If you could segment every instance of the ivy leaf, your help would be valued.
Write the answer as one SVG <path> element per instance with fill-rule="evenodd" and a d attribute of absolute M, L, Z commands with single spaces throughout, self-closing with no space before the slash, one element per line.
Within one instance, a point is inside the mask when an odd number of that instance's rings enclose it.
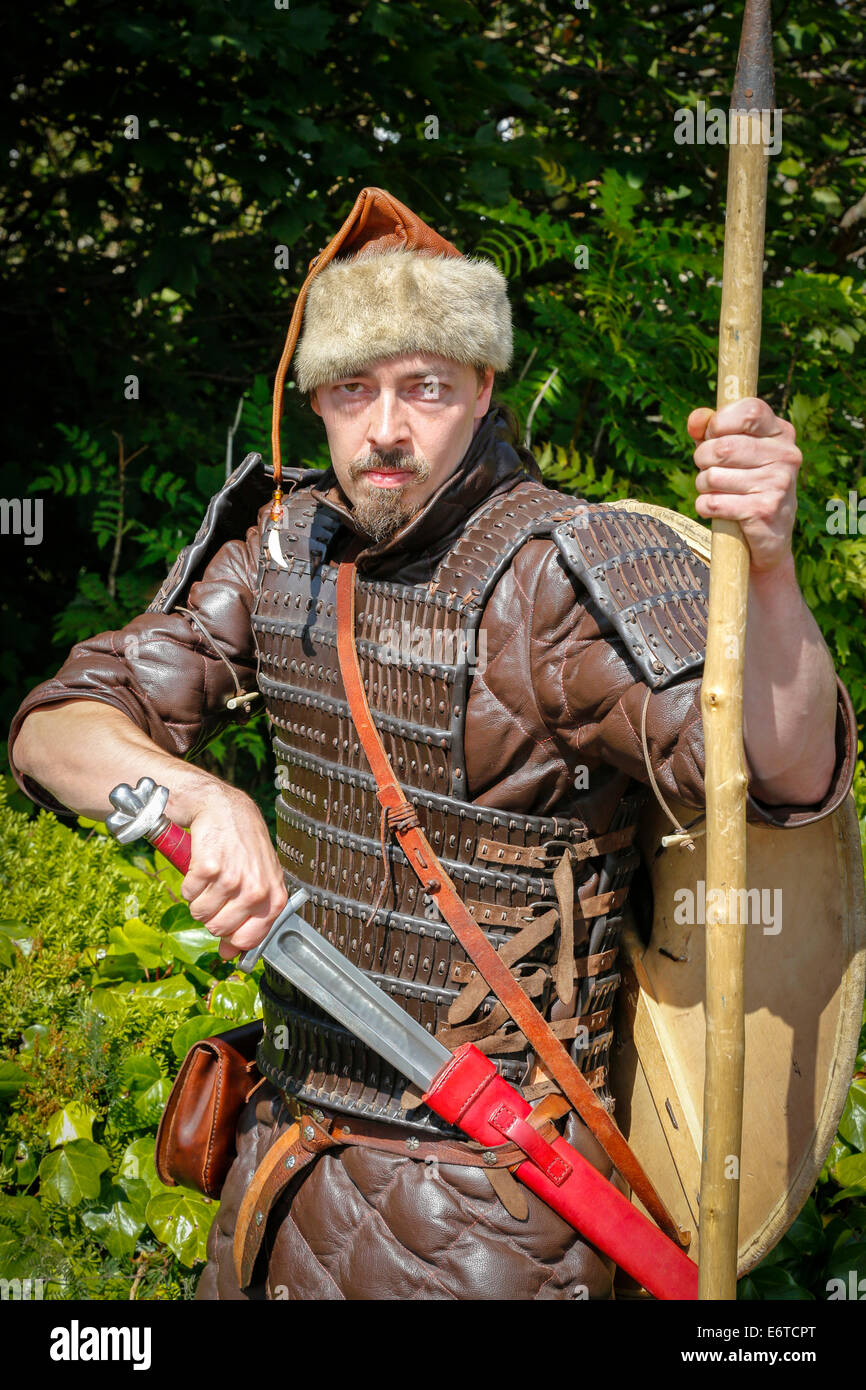
<path fill-rule="evenodd" d="M 79 1102 L 73 1101 L 53 1114 L 47 1122 L 46 1131 L 51 1147 L 55 1148 L 77 1140 L 92 1140 L 93 1123 L 96 1118 L 96 1112 Z"/>
<path fill-rule="evenodd" d="M 117 1180 L 125 1184 L 128 1180 L 143 1181 L 151 1194 L 161 1193 L 166 1190 L 159 1178 L 156 1168 L 153 1139 L 143 1138 L 132 1141 L 127 1147 L 121 1159 Z"/>
<path fill-rule="evenodd" d="M 218 1035 L 236 1026 L 236 1019 L 216 1018 L 210 1014 L 195 1016 L 185 1021 L 172 1036 L 171 1045 L 176 1058 L 182 1062 L 193 1045 L 207 1037 Z"/>
<path fill-rule="evenodd" d="M 789 1250 L 800 1256 L 814 1255 L 823 1251 L 825 1243 L 825 1235 L 823 1223 L 815 1201 L 810 1197 L 785 1235 L 784 1240 Z"/>
<path fill-rule="evenodd" d="M 184 976 L 174 976 L 163 980 L 147 982 L 125 982 L 116 986 L 113 992 L 127 998 L 133 998 L 171 1010 L 182 1010 L 196 1003 L 198 997 L 194 987 Z"/>
<path fill-rule="evenodd" d="M 147 1089 L 137 1096 L 134 1107 L 137 1115 L 142 1124 L 149 1127 L 158 1123 L 169 1097 L 171 1090 L 171 1083 L 167 1078 L 162 1077 Z"/>
<path fill-rule="evenodd" d="M 182 928 L 188 928 L 196 925 L 190 913 L 186 901 L 174 904 L 163 913 L 159 924 L 161 932 L 166 933 L 174 932 Z"/>
<path fill-rule="evenodd" d="M 151 1198 L 147 1207 L 147 1223 L 160 1242 L 169 1247 L 181 1263 L 188 1267 L 206 1259 L 206 1245 L 209 1230 L 218 1208 L 217 1204 L 182 1189 L 160 1192 Z"/>
<path fill-rule="evenodd" d="M 113 926 L 109 932 L 109 940 L 121 953 L 130 952 L 144 969 L 155 969 L 167 962 L 163 938 L 157 930 L 136 917 L 132 917 L 124 921 L 123 926 Z"/>
<path fill-rule="evenodd" d="M 0 1060 L 0 1101 L 7 1099 L 17 1093 L 26 1083 L 28 1079 L 28 1073 L 16 1064 L 6 1060 Z"/>
<path fill-rule="evenodd" d="M 21 1052 L 32 1052 L 42 1040 L 48 1036 L 50 1030 L 48 1026 L 43 1024 L 35 1024 L 23 1030 L 21 1036 L 22 1040 L 20 1048 Z"/>
<path fill-rule="evenodd" d="M 190 927 L 169 933 L 165 938 L 166 949 L 176 958 L 189 965 L 197 965 L 202 959 L 218 954 L 219 941 L 205 927 Z"/>
<path fill-rule="evenodd" d="M 125 1018 L 127 1011 L 127 1004 L 125 998 L 114 988 L 105 988 L 97 987 L 92 990 L 89 1002 L 90 1011 L 105 1021 L 120 1022 Z"/>
<path fill-rule="evenodd" d="M 858 1281 L 866 1276 L 866 1241 L 855 1241 L 839 1245 L 828 1262 L 823 1274 L 828 1283 L 832 1279 L 842 1279 L 847 1286 L 852 1273 Z"/>
<path fill-rule="evenodd" d="M 37 1199 L 27 1196 L 12 1197 L 0 1194 L 0 1278 L 25 1278 L 33 1275 L 34 1263 L 34 1246 L 41 1244 L 48 1227 L 48 1220 Z"/>
<path fill-rule="evenodd" d="M 21 1140 L 17 1144 L 14 1140 L 4 1146 L 0 1163 L 0 1183 L 26 1187 L 34 1181 L 37 1173 L 36 1160 L 29 1146 Z"/>
<path fill-rule="evenodd" d="M 798 1301 L 815 1301 L 814 1295 L 797 1283 L 791 1272 L 776 1265 L 768 1268 L 758 1267 L 738 1283 L 737 1298 L 744 1301 L 769 1300 Z"/>
<path fill-rule="evenodd" d="M 257 1016 L 261 1016 L 261 1003 L 256 982 L 248 977 L 242 981 L 231 978 L 218 982 L 211 991 L 208 1001 L 208 1010 L 222 1017 L 240 1022 L 246 1022 Z"/>
<path fill-rule="evenodd" d="M 26 957 L 31 954 L 33 947 L 33 938 L 36 934 L 35 929 L 27 927 L 25 923 L 15 919 L 1 919 L 0 924 L 0 937 L 6 943 L 11 943 Z"/>
<path fill-rule="evenodd" d="M 858 1150 L 866 1150 L 866 1079 L 857 1079 L 852 1082 L 838 1128 L 838 1132 L 844 1140 Z"/>
<path fill-rule="evenodd" d="M 81 1212 L 81 1221 L 117 1259 L 127 1258 L 135 1250 L 138 1238 L 145 1226 L 144 1219 L 129 1200 L 123 1187 L 112 1185 L 99 1204 Z"/>
<path fill-rule="evenodd" d="M 134 1091 L 146 1090 L 161 1078 L 160 1067 L 152 1056 L 140 1055 L 127 1059 L 119 1069 L 119 1080 L 124 1088 Z"/>
<path fill-rule="evenodd" d="M 834 1179 L 841 1187 L 846 1188 L 850 1194 L 854 1189 L 858 1189 L 866 1193 L 866 1153 L 860 1153 L 841 1158 L 835 1165 L 833 1172 Z"/>
<path fill-rule="evenodd" d="M 39 1167 L 40 1188 L 50 1199 L 71 1207 L 100 1196 L 101 1175 L 110 1165 L 109 1155 L 103 1147 L 87 1139 L 78 1139 L 53 1150 L 44 1157 Z"/>

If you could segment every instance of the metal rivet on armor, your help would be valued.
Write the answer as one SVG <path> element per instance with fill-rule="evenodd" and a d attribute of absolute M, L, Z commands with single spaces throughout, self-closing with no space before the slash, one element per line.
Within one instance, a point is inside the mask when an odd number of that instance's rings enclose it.
<path fill-rule="evenodd" d="M 483 1161 L 489 1165 L 495 1165 L 497 1161 L 497 1155 L 491 1150 L 485 1150 L 482 1155 Z"/>
<path fill-rule="evenodd" d="M 420 1141 L 417 1137 L 413 1136 L 406 1139 L 406 1147 L 411 1150 L 417 1150 L 420 1146 Z"/>
<path fill-rule="evenodd" d="M 259 1226 L 261 1225 L 264 1219 L 263 1212 L 261 1211 L 257 1211 L 255 1217 L 256 1225 Z"/>
<path fill-rule="evenodd" d="M 292 1154 L 286 1158 L 284 1167 L 287 1169 L 291 1169 L 295 1164 L 295 1158 Z"/>

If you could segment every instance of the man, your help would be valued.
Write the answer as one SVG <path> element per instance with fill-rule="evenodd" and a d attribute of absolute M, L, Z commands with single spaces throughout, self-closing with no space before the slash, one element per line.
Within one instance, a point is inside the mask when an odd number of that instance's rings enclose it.
<path fill-rule="evenodd" d="M 511 322 L 505 283 L 493 265 L 464 257 L 386 192 L 364 189 L 335 240 L 317 257 L 301 293 L 277 381 L 276 442 L 283 375 L 304 314 L 295 373 L 326 429 L 333 467 L 326 475 L 294 472 L 285 498 L 276 452 L 274 505 L 250 506 L 257 455 L 236 471 L 145 615 L 75 648 L 59 674 L 26 698 L 13 725 L 9 750 L 20 784 L 43 805 L 104 818 L 112 786 L 148 775 L 170 787 L 169 816 L 192 831 L 192 861 L 182 892 L 228 958 L 259 942 L 292 887 L 308 887 L 307 918 L 451 1047 L 472 1039 L 533 1102 L 557 1092 L 520 1031 L 474 971 L 394 846 L 349 709 L 336 651 L 336 571 L 352 557 L 357 568 L 355 640 L 373 718 L 397 777 L 468 906 L 608 1109 L 607 1064 L 621 912 L 638 859 L 633 843 L 651 772 L 658 795 L 703 805 L 703 754 L 700 702 L 705 573 L 671 528 L 548 491 L 502 409 L 490 403 L 495 374 L 511 362 Z M 268 969 L 262 985 L 266 1029 L 258 1060 L 266 1081 L 244 1112 L 199 1298 L 609 1298 L 612 1265 L 531 1193 L 519 1198 L 381 1062 Z M 791 547 L 799 455 L 791 426 L 751 399 L 717 412 L 692 412 L 699 514 L 740 520 L 752 554 L 743 719 L 752 819 L 783 827 L 827 816 L 849 791 L 856 740 L 851 704 L 796 583 Z M 278 766 L 277 855 L 257 809 L 245 795 L 183 761 L 226 722 L 225 700 L 257 682 L 268 708 Z M 296 1114 L 345 1124 L 346 1145 L 321 1155 L 273 1198 L 254 1275 L 242 1290 L 230 1254 L 239 1204 L 260 1165 Z M 570 1112 L 565 1136 L 608 1177 L 612 1165 L 584 1123 Z"/>

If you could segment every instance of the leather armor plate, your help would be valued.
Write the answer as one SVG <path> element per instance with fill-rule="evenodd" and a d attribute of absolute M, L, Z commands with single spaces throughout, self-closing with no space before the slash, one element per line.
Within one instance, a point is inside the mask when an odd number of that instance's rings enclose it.
<path fill-rule="evenodd" d="M 545 917 L 549 928 L 510 967 L 606 1103 L 613 1105 L 606 1081 L 611 1032 L 607 1025 L 619 977 L 615 967 L 620 910 L 639 855 L 628 845 L 583 859 L 577 857 L 590 832 L 578 819 L 501 812 L 467 801 L 463 739 L 466 707 L 484 604 L 521 545 L 533 536 L 554 537 L 558 523 L 587 511 L 586 505 L 534 484 L 489 501 L 475 514 L 426 587 L 358 577 L 356 643 L 369 706 L 391 763 L 426 833 L 473 914 L 499 949 Z M 271 720 L 278 774 L 277 846 L 291 892 L 301 885 L 311 893 L 302 915 L 449 1047 L 470 1038 L 493 1057 L 503 1075 L 519 1086 L 533 1081 L 534 1053 L 494 997 L 479 990 L 473 967 L 390 837 L 384 839 L 375 785 L 351 719 L 336 654 L 336 566 L 326 558 L 339 520 L 303 491 L 288 498 L 277 534 L 282 565 L 264 545 L 254 625 L 259 656 L 259 683 Z M 408 1124 L 421 1131 L 454 1132 L 423 1105 L 404 1110 L 405 1079 L 266 967 L 262 990 L 265 1033 L 259 1052 L 260 1069 L 281 1089 L 309 1104 Z M 567 847 L 574 850 L 574 991 L 565 1004 L 552 987 L 561 934 L 553 875 Z M 638 785 L 619 805 L 608 831 L 635 829 L 647 793 Z M 472 987 L 478 1006 L 454 1027 L 447 1016 L 462 990 Z M 584 915 L 580 903 L 606 896 L 607 910 Z"/>

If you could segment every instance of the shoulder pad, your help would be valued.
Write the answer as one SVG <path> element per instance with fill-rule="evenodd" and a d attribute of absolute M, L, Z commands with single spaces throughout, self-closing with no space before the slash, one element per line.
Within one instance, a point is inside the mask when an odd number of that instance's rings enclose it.
<path fill-rule="evenodd" d="M 590 505 L 585 512 L 556 526 L 551 534 L 570 572 L 579 580 L 614 627 L 650 688 L 659 688 L 699 672 L 703 665 L 706 641 L 709 568 L 669 525 L 652 515 L 619 510 L 613 505 Z"/>
<path fill-rule="evenodd" d="M 457 541 L 441 562 L 436 572 L 433 587 L 451 595 L 455 603 L 463 607 L 483 608 L 496 583 L 511 563 L 516 553 L 527 541 L 536 537 L 550 537 L 557 522 L 573 517 L 587 506 L 583 501 L 553 490 L 531 480 L 523 480 L 518 486 L 487 501 L 470 517 Z"/>
<path fill-rule="evenodd" d="M 193 582 L 198 578 L 221 546 L 231 539 L 243 538 L 248 527 L 254 523 L 259 509 L 267 500 L 269 493 L 260 454 L 250 452 L 209 502 L 202 522 L 192 542 L 181 550 L 157 594 L 147 608 L 147 612 L 171 612 L 177 604 L 183 602 Z"/>

